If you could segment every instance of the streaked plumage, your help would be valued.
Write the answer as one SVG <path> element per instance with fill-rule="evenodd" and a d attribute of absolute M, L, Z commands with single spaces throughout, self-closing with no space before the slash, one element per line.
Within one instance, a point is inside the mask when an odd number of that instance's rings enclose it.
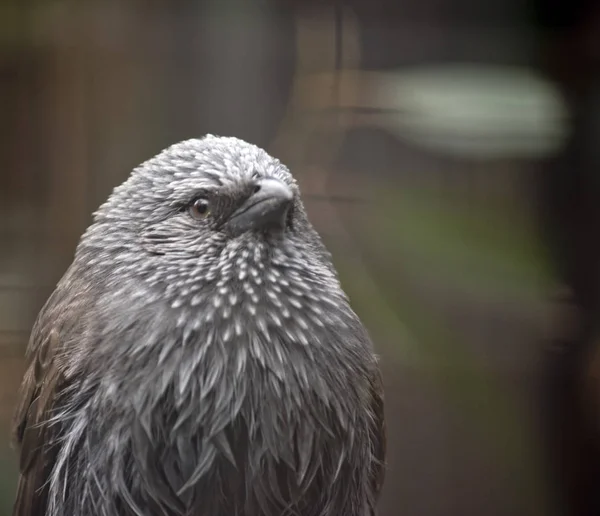
<path fill-rule="evenodd" d="M 15 418 L 15 435 L 21 451 L 21 471 L 14 516 L 113 516 L 117 515 L 200 516 L 364 516 L 373 514 L 382 483 L 385 446 L 382 388 L 377 362 L 368 336 L 341 289 L 328 252 L 307 219 L 295 181 L 285 166 L 262 150 L 238 139 L 211 136 L 177 143 L 137 168 L 95 214 L 93 223 L 83 235 L 72 264 L 42 310 L 34 326 L 28 350 L 28 365 Z M 232 216 L 259 186 L 291 196 L 283 231 L 267 226 L 252 226 L 263 214 Z M 210 200 L 210 213 L 204 218 L 190 216 L 189 207 L 199 195 Z"/>

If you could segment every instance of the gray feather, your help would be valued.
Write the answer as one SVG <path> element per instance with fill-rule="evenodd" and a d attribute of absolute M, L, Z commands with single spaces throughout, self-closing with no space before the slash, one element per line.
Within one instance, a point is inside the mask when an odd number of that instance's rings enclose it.
<path fill-rule="evenodd" d="M 14 422 L 16 440 L 21 450 L 21 473 L 14 516 L 134 515 L 183 516 L 362 516 L 373 513 L 383 480 L 385 441 L 381 381 L 372 345 L 339 283 L 329 254 L 306 216 L 296 181 L 284 165 L 257 147 L 237 139 L 209 136 L 176 144 L 138 167 L 95 213 L 93 223 L 81 238 L 73 263 L 38 316 L 27 352 L 29 361 Z M 251 194 L 255 180 L 271 177 L 285 184 L 294 194 L 284 233 L 253 230 L 234 235 L 226 231 L 226 221 Z M 201 220 L 191 217 L 186 208 L 199 195 L 210 197 L 210 215 Z"/>

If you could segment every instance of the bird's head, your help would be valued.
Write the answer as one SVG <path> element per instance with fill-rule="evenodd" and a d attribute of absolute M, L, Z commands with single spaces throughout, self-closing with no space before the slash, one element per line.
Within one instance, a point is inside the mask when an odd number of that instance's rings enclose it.
<path fill-rule="evenodd" d="M 78 258 L 88 267 L 108 275 L 117 268 L 123 274 L 164 288 L 175 303 L 186 303 L 194 299 L 195 292 L 207 284 L 224 292 L 244 290 L 252 294 L 262 282 L 276 281 L 284 268 L 301 283 L 321 282 L 337 284 L 328 253 L 307 218 L 296 181 L 285 166 L 258 147 L 236 138 L 209 136 L 173 145 L 135 169 L 127 180 L 118 187 L 94 215 L 94 222 L 83 237 L 78 250 Z"/>

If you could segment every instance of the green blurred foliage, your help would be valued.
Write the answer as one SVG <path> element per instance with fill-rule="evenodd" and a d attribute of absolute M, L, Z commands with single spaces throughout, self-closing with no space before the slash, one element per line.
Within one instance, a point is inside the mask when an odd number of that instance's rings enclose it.
<path fill-rule="evenodd" d="M 482 443 L 492 451 L 498 468 L 503 468 L 513 481 L 518 498 L 512 501 L 517 512 L 528 506 L 532 514 L 547 514 L 542 484 L 539 437 L 523 422 L 527 420 L 474 354 L 440 319 L 433 309 L 414 296 L 414 283 L 443 285 L 458 296 L 468 294 L 474 299 L 521 300 L 532 304 L 539 303 L 553 283 L 554 275 L 533 223 L 523 211 L 498 209 L 498 203 L 491 202 L 468 206 L 464 201 L 440 198 L 439 193 L 411 190 L 397 191 L 386 189 L 374 196 L 380 200 L 372 217 L 357 217 L 357 224 L 362 220 L 356 255 L 348 253 L 335 259 L 341 278 L 355 308 L 372 332 L 386 357 L 396 357 L 399 372 L 403 365 L 421 364 L 423 372 L 432 371 L 441 397 L 478 430 Z"/>

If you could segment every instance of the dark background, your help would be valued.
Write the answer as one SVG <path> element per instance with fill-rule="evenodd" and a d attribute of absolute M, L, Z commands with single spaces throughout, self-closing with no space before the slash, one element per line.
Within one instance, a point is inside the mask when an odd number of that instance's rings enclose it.
<path fill-rule="evenodd" d="M 309 214 L 331 249 L 348 293 L 374 338 L 384 368 L 389 432 L 389 468 L 380 515 L 599 515 L 597 382 L 594 362 L 600 292 L 600 164 L 599 13 L 595 1 L 349 0 L 343 2 L 266 0 L 160 1 L 1 1 L 0 8 L 0 444 L 0 514 L 10 514 L 16 480 L 16 454 L 8 447 L 8 431 L 17 387 L 23 372 L 24 349 L 35 315 L 70 262 L 75 245 L 95 209 L 132 168 L 174 142 L 208 133 L 237 136 L 262 146 L 289 165 L 300 181 Z"/>

